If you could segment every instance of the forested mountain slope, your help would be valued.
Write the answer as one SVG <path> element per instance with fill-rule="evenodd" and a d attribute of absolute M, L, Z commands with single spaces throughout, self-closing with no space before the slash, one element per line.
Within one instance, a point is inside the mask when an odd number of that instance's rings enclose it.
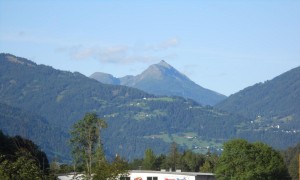
<path fill-rule="evenodd" d="M 213 105 L 217 103 L 226 98 L 226 96 L 220 94 L 208 89 L 203 88 L 192 81 L 186 76 L 178 71 L 173 67 L 164 61 L 162 60 L 160 63 L 152 65 L 140 74 L 136 76 L 126 76 L 122 78 L 116 78 L 111 75 L 103 73 L 97 72 L 89 76 L 103 83 L 119 85 L 123 85 L 140 89 L 146 92 L 157 95 L 172 96 L 178 96 L 183 97 L 188 99 L 192 99 L 201 104 L 206 105 Z"/>
<path fill-rule="evenodd" d="M 232 95 L 222 102 L 216 105 L 217 108 L 227 111 L 237 113 L 252 119 L 261 119 L 268 120 L 280 123 L 284 126 L 287 125 L 294 129 L 300 130 L 300 66 L 285 73 L 280 75 L 269 81 L 263 83 L 259 83 L 245 89 L 237 93 Z"/>
<path fill-rule="evenodd" d="M 51 158 L 57 153 L 65 154 L 69 152 L 69 148 L 66 148 L 66 140 L 69 136 L 68 132 L 64 132 L 59 128 L 57 128 L 52 125 L 48 123 L 46 119 L 33 113 L 26 112 L 18 108 L 15 108 L 5 104 L 0 103 L 0 130 L 12 136 L 19 135 L 26 138 L 30 139 L 37 143 Z"/>
<path fill-rule="evenodd" d="M 226 111 L 239 114 L 249 118 L 253 127 L 253 130 L 258 133 L 253 135 L 252 140 L 267 138 L 266 136 L 259 138 L 259 134 L 277 134 L 273 141 L 278 141 L 280 138 L 283 142 L 291 140 L 288 136 L 293 137 L 291 144 L 299 143 L 300 139 L 300 67 L 297 67 L 270 80 L 263 83 L 259 83 L 245 89 L 237 93 L 232 95 L 222 102 L 216 105 L 215 107 Z"/>
<path fill-rule="evenodd" d="M 11 106 L 17 107 L 39 115 L 45 118 L 47 122 L 55 127 L 59 127 L 64 133 L 68 133 L 71 126 L 78 120 L 83 117 L 86 112 L 95 112 L 102 117 L 108 122 L 109 128 L 103 131 L 103 135 L 106 154 L 113 156 L 117 153 L 124 156 L 129 159 L 142 156 L 145 149 L 151 147 L 158 153 L 161 153 L 168 150 L 169 143 L 178 137 L 187 140 L 186 136 L 191 134 L 199 139 L 196 143 L 201 143 L 200 139 L 208 141 L 213 139 L 218 141 L 218 143 L 235 136 L 237 124 L 243 122 L 243 118 L 226 113 L 217 111 L 210 107 L 203 107 L 192 101 L 184 100 L 183 98 L 157 97 L 150 95 L 139 90 L 123 86 L 107 85 L 98 82 L 79 73 L 74 73 L 56 70 L 48 66 L 42 65 L 38 65 L 28 60 L 8 54 L 0 54 L 0 101 Z M 180 146 L 193 149 L 192 143 L 182 143 Z M 55 136 L 49 135 L 49 139 Z M 55 149 L 55 153 L 61 150 Z"/>
<path fill-rule="evenodd" d="M 68 144 L 60 143 L 66 141 L 71 126 L 88 112 L 95 112 L 106 120 L 109 127 L 103 131 L 102 136 L 106 155 L 112 157 L 118 154 L 129 159 L 143 156 L 145 149 L 152 148 L 155 153 L 166 153 L 172 140 L 177 142 L 181 148 L 187 148 L 199 152 L 207 151 L 207 146 L 211 151 L 221 149 L 222 143 L 230 138 L 241 137 L 252 140 L 261 140 L 275 147 L 283 148 L 295 143 L 299 138 L 294 134 L 278 133 L 274 131 L 257 131 L 256 124 L 252 124 L 249 119 L 207 106 L 202 106 L 194 101 L 176 97 L 157 97 L 136 89 L 122 86 L 102 84 L 81 74 L 57 70 L 45 65 L 37 65 L 31 61 L 8 54 L 0 54 L 0 103 L 15 107 L 21 111 L 33 113 L 39 116 L 42 122 L 30 118 L 28 129 L 28 138 L 33 133 L 40 131 L 30 131 L 36 124 L 42 123 L 36 126 L 44 127 L 42 118 L 49 130 L 45 129 L 46 136 L 41 135 L 41 141 L 36 141 L 40 146 L 49 142 L 49 149 L 63 160 L 69 155 L 66 151 L 61 149 L 64 145 L 67 149 Z M 9 122 L 9 118 L 3 120 L 2 125 L 6 127 L 5 133 L 14 133 L 21 124 Z M 51 140 L 62 138 L 56 142 Z"/>

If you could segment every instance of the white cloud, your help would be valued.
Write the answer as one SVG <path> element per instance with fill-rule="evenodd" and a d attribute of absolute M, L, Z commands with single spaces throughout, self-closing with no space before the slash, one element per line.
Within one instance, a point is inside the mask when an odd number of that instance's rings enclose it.
<path fill-rule="evenodd" d="M 57 52 L 66 52 L 70 54 L 71 58 L 76 60 L 95 59 L 103 63 L 121 63 L 125 64 L 139 62 L 141 63 L 154 62 L 158 61 L 165 57 L 171 57 L 169 58 L 175 57 L 173 52 L 168 52 L 167 53 L 168 49 L 176 47 L 179 43 L 178 38 L 172 38 L 157 44 L 149 46 L 139 46 L 117 45 L 101 47 L 96 46 L 92 47 L 86 47 L 82 45 L 77 45 L 72 47 L 66 48 L 61 48 L 57 49 Z"/>
<path fill-rule="evenodd" d="M 151 45 L 147 47 L 145 47 L 145 50 L 154 51 L 163 51 L 167 50 L 171 48 L 173 48 L 179 45 L 179 41 L 178 38 L 171 38 L 169 39 L 168 39 L 157 44 Z"/>
<path fill-rule="evenodd" d="M 176 38 L 170 38 L 172 39 L 167 39 L 169 40 L 164 41 L 161 43 L 160 43 L 158 47 L 162 49 L 166 49 L 175 47 L 179 44 L 179 40 Z"/>
<path fill-rule="evenodd" d="M 91 58 L 96 59 L 102 62 L 106 62 L 111 63 L 118 61 L 118 59 L 124 59 L 122 58 L 127 56 L 126 55 L 128 49 L 126 46 L 122 46 L 102 47 L 92 47 L 86 48 L 82 46 L 74 46 L 71 51 L 70 53 L 72 58 L 78 60 L 87 59 Z"/>

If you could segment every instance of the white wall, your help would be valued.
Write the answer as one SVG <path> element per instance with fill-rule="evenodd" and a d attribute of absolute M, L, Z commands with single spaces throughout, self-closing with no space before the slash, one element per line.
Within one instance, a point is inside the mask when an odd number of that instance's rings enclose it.
<path fill-rule="evenodd" d="M 129 176 L 130 176 L 130 180 L 147 180 L 147 177 L 155 177 L 159 178 L 156 180 L 195 180 L 195 176 L 182 175 L 176 174 L 168 174 L 168 172 L 162 173 L 152 173 L 142 172 L 144 173 L 131 172 Z"/>

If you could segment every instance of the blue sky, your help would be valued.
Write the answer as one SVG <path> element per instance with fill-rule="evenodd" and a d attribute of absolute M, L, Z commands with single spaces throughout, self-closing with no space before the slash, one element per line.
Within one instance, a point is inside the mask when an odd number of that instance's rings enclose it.
<path fill-rule="evenodd" d="M 47 0 L 40 1 L 36 0 L 19 1 L 13 0 L 0 0 L 0 51 L 27 58 L 39 64 L 45 64 L 60 70 L 77 71 L 88 76 L 97 71 L 109 73 L 117 77 L 139 74 L 150 65 L 158 62 L 163 59 L 201 86 L 228 95 L 259 82 L 263 82 L 300 65 L 300 0 L 294 0 L 200 0 L 154 0 L 148 1 L 82 0 L 67 1 Z"/>

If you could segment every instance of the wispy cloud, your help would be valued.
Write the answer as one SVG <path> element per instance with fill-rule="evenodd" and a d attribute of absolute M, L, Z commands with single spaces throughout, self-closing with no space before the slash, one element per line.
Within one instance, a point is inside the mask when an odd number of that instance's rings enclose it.
<path fill-rule="evenodd" d="M 75 46 L 71 48 L 70 53 L 71 57 L 74 59 L 78 60 L 82 60 L 91 58 L 99 60 L 102 62 L 108 62 L 113 63 L 126 56 L 128 49 L 126 46 L 121 46 L 101 47 L 90 47 L 86 48 L 82 46 Z"/>
<path fill-rule="evenodd" d="M 160 43 L 158 47 L 161 49 L 166 49 L 175 47 L 179 44 L 179 40 L 176 38 L 173 38 L 169 39 Z"/>
<path fill-rule="evenodd" d="M 148 46 L 138 46 L 121 45 L 103 46 L 99 47 L 99 46 L 88 47 L 81 45 L 77 45 L 70 47 L 57 49 L 57 51 L 62 52 L 68 52 L 72 59 L 78 60 L 95 59 L 103 63 L 124 63 L 128 64 L 129 63 L 140 62 L 140 63 L 157 61 L 165 57 L 176 57 L 175 52 L 169 52 L 170 49 L 175 47 L 179 44 L 179 40 L 176 38 L 173 38 L 166 40 L 156 44 Z"/>

